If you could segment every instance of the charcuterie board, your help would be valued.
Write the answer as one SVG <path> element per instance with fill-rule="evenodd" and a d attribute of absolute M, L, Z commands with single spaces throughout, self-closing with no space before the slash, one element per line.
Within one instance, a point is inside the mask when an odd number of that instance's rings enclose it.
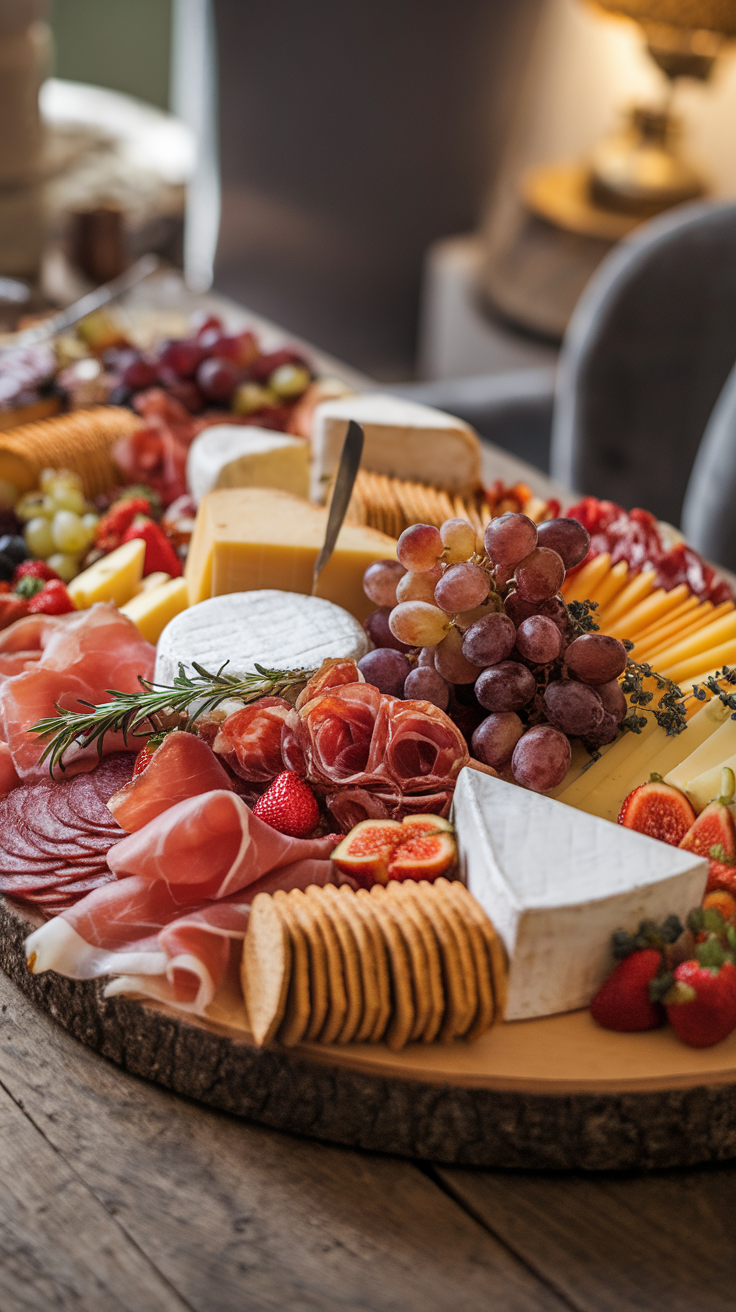
<path fill-rule="evenodd" d="M 668 1030 L 638 1034 L 614 1034 L 597 1028 L 586 1011 L 496 1026 L 475 1044 L 411 1045 L 398 1054 L 381 1045 L 254 1047 L 234 997 L 230 1012 L 226 989 L 212 1010 L 220 1019 L 204 1021 L 156 1003 L 102 997 L 102 981 L 73 981 L 51 972 L 35 977 L 27 971 L 23 943 L 28 933 L 42 922 L 8 900 L 0 898 L 0 963 L 7 974 L 43 1009 L 81 1041 L 130 1072 L 216 1108 L 279 1129 L 351 1146 L 458 1164 L 531 1169 L 648 1169 L 690 1165 L 736 1157 L 736 1034 L 710 1050 L 687 1048 Z"/>

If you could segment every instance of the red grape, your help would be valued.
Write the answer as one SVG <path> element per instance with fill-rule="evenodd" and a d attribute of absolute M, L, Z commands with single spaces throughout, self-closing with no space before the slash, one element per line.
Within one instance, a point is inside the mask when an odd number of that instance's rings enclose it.
<path fill-rule="evenodd" d="M 509 512 L 490 521 L 484 530 L 484 545 L 489 558 L 494 565 L 515 565 L 534 550 L 537 542 L 537 528 L 533 521 L 523 514 Z"/>
<path fill-rule="evenodd" d="M 435 661 L 434 659 L 435 647 L 423 647 L 419 652 L 417 659 L 417 666 L 435 669 Z"/>
<path fill-rule="evenodd" d="M 438 672 L 449 682 L 455 684 L 473 684 L 478 677 L 481 667 L 468 661 L 464 654 L 462 635 L 453 627 L 435 649 L 435 666 Z"/>
<path fill-rule="evenodd" d="M 435 587 L 434 598 L 437 605 L 451 615 L 475 608 L 484 602 L 490 590 L 489 578 L 485 571 L 478 566 L 465 562 L 452 565 L 446 570 Z"/>
<path fill-rule="evenodd" d="M 530 602 L 540 603 L 555 595 L 564 581 L 565 569 L 562 559 L 557 553 L 547 548 L 540 547 L 534 550 L 518 564 L 515 573 L 516 587 L 521 597 Z"/>
<path fill-rule="evenodd" d="M 260 354 L 257 340 L 253 332 L 249 330 L 245 331 L 235 335 L 222 335 L 217 337 L 210 347 L 210 353 L 220 358 L 230 360 L 240 369 L 250 369 Z"/>
<path fill-rule="evenodd" d="M 480 668 L 496 665 L 509 656 L 516 642 L 516 630 L 510 618 L 503 613 L 491 613 L 473 623 L 466 631 L 463 641 L 463 653 L 466 659 Z"/>
<path fill-rule="evenodd" d="M 122 382 L 133 391 L 138 391 L 152 386 L 158 381 L 158 366 L 154 363 L 141 356 L 135 356 L 126 366 L 122 374 Z"/>
<path fill-rule="evenodd" d="M 240 379 L 240 373 L 234 362 L 214 356 L 203 361 L 199 366 L 196 373 L 196 382 L 205 396 L 211 401 L 228 403 Z"/>
<path fill-rule="evenodd" d="M 557 518 L 538 525 L 538 544 L 556 551 L 560 555 L 567 570 L 572 568 L 584 559 L 590 548 L 590 537 L 586 528 L 578 520 L 570 518 Z"/>
<path fill-rule="evenodd" d="M 426 601 L 434 604 L 434 591 L 437 583 L 443 574 L 440 565 L 422 573 L 405 571 L 403 566 L 399 566 L 404 572 L 396 587 L 396 603 L 413 600 Z"/>
<path fill-rule="evenodd" d="M 159 352 L 159 360 L 160 364 L 169 368 L 180 378 L 185 379 L 193 377 L 204 358 L 204 352 L 199 342 L 189 339 L 180 339 L 167 342 Z"/>
<path fill-rule="evenodd" d="M 615 717 L 617 725 L 627 716 L 628 708 L 625 696 L 618 681 L 613 680 L 606 683 L 597 685 L 595 690 L 603 703 L 605 710 Z"/>
<path fill-rule="evenodd" d="M 512 772 L 516 782 L 530 790 L 544 792 L 557 786 L 564 778 L 570 766 L 572 749 L 566 736 L 550 725 L 538 725 L 529 730 L 521 737 L 514 750 L 511 763 Z"/>
<path fill-rule="evenodd" d="M 568 647 L 565 654 L 565 663 L 568 670 L 584 683 L 595 685 L 607 683 L 617 678 L 625 669 L 627 661 L 626 649 L 619 640 L 609 635 L 598 633 L 586 633 L 575 639 Z"/>
<path fill-rule="evenodd" d="M 192 333 L 198 340 L 201 339 L 202 335 L 213 330 L 222 332 L 222 320 L 206 309 L 200 309 L 192 314 L 190 321 L 190 328 Z"/>
<path fill-rule="evenodd" d="M 159 370 L 159 380 L 164 386 L 169 396 L 180 403 L 191 413 L 199 413 L 204 407 L 204 399 L 198 387 L 193 379 L 179 377 L 170 367 L 162 365 Z"/>
<path fill-rule="evenodd" d="M 393 607 L 397 601 L 397 585 L 406 572 L 403 566 L 396 560 L 387 559 L 375 562 L 366 569 L 363 578 L 363 589 L 369 599 L 379 606 Z"/>
<path fill-rule="evenodd" d="M 496 769 L 501 769 L 509 761 L 516 745 L 525 730 L 519 716 L 512 712 L 489 714 L 473 732 L 471 746 L 475 758 Z"/>
<path fill-rule="evenodd" d="M 447 684 L 434 667 L 419 666 L 410 672 L 405 681 L 403 693 L 405 699 L 428 701 L 442 710 L 446 710 L 449 702 L 449 689 Z"/>
<path fill-rule="evenodd" d="M 560 680 L 548 684 L 543 696 L 544 709 L 547 717 L 554 726 L 570 736 L 585 738 L 595 733 L 601 725 L 606 714 L 602 701 L 594 689 L 586 685 L 569 680 Z"/>
<path fill-rule="evenodd" d="M 402 565 L 414 572 L 427 572 L 435 567 L 444 550 L 440 534 L 436 527 L 417 523 L 404 530 L 399 538 L 397 546 L 397 556 Z"/>
<path fill-rule="evenodd" d="M 376 647 L 389 648 L 402 652 L 412 651 L 412 645 L 402 642 L 393 635 L 389 626 L 390 607 L 383 607 L 375 610 L 369 614 L 363 624 L 364 629 L 370 640 Z"/>
<path fill-rule="evenodd" d="M 562 636 L 558 628 L 551 619 L 540 615 L 533 615 L 523 621 L 517 630 L 516 643 L 520 656 L 536 664 L 549 664 L 558 658 L 562 649 Z"/>
<path fill-rule="evenodd" d="M 588 751 L 592 753 L 612 741 L 617 735 L 619 724 L 615 716 L 604 710 L 604 715 L 601 723 L 595 731 L 583 739 L 584 745 Z"/>
<path fill-rule="evenodd" d="M 572 632 L 572 626 L 568 610 L 564 599 L 559 593 L 539 604 L 536 612 L 550 619 L 556 624 L 564 638 L 568 638 Z"/>
<path fill-rule="evenodd" d="M 523 665 L 517 662 L 506 660 L 488 669 L 483 670 L 475 683 L 475 694 L 479 703 L 486 709 L 492 712 L 516 711 L 521 709 L 531 701 L 536 691 L 536 682 L 531 672 Z"/>
<path fill-rule="evenodd" d="M 358 663 L 358 668 L 364 676 L 366 682 L 378 688 L 381 693 L 398 697 L 402 696 L 405 681 L 412 668 L 406 656 L 391 648 L 378 648 L 366 654 Z"/>
<path fill-rule="evenodd" d="M 536 603 L 525 600 L 516 589 L 512 589 L 505 598 L 504 603 L 504 609 L 516 627 L 524 620 L 530 616 L 537 613 L 537 607 Z"/>
<path fill-rule="evenodd" d="M 398 604 L 391 612 L 389 618 L 389 626 L 395 637 L 414 646 L 435 646 L 448 632 L 450 622 L 446 614 L 439 608 L 431 604 L 419 601 L 411 601 Z"/>

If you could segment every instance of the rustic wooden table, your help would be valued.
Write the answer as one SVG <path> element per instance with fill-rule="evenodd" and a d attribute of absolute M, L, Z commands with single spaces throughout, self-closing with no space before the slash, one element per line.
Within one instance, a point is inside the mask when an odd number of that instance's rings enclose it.
<path fill-rule="evenodd" d="M 333 1309 L 451 1312 L 629 1312 L 732 1312 L 736 1303 L 736 1164 L 651 1175 L 563 1176 L 458 1169 L 364 1154 L 277 1133 L 212 1111 L 130 1076 L 73 1040 L 0 973 L 0 1312 L 244 1312 L 328 1312 Z M 526 471 L 503 453 L 486 452 L 488 476 L 523 477 Z"/>

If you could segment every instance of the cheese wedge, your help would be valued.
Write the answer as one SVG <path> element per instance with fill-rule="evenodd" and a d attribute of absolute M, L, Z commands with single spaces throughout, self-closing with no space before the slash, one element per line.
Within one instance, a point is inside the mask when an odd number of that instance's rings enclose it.
<path fill-rule="evenodd" d="M 460 865 L 468 887 L 488 915 L 503 942 L 508 958 L 508 993 L 505 1020 L 513 1021 L 586 1007 L 611 968 L 611 934 L 620 927 L 635 931 L 642 918 L 662 919 L 673 912 L 683 918 L 701 900 L 707 880 L 707 863 L 692 853 L 672 847 L 623 827 L 613 827 L 594 817 L 574 812 L 560 803 L 468 768 L 461 770 L 454 796 L 453 814 L 457 830 Z"/>
<path fill-rule="evenodd" d="M 721 794 L 722 780 L 722 769 L 727 767 L 736 772 L 736 752 L 715 767 L 690 780 L 685 791 L 688 798 L 697 814 L 701 813 L 709 803 Z"/>
<path fill-rule="evenodd" d="M 177 578 L 161 584 L 157 587 L 140 592 L 120 608 L 137 626 L 142 636 L 150 643 L 156 644 L 165 626 L 177 615 L 189 606 L 188 588 L 184 578 Z"/>
<path fill-rule="evenodd" d="M 188 451 L 186 469 L 187 486 L 198 504 L 207 493 L 217 488 L 248 487 L 277 488 L 306 498 L 309 491 L 309 444 L 300 438 L 248 425 L 221 424 L 206 428 L 195 438 Z"/>
<path fill-rule="evenodd" d="M 566 602 L 594 599 L 592 595 L 596 587 L 609 572 L 610 568 L 610 553 L 601 553 L 586 564 L 578 571 L 565 579 L 563 583 L 562 592 Z"/>
<path fill-rule="evenodd" d="M 311 594 L 314 564 L 324 539 L 328 510 L 276 489 L 222 489 L 209 493 L 200 504 L 185 570 L 191 605 L 213 596 L 264 589 Z M 373 529 L 360 526 L 343 526 L 332 556 L 319 578 L 317 594 L 345 608 L 362 621 L 375 608 L 363 592 L 362 581 L 366 567 L 379 559 L 395 558 L 396 540 Z"/>
<path fill-rule="evenodd" d="M 169 582 L 171 575 L 163 571 L 156 571 L 144 577 L 138 587 L 135 596 L 139 595 L 143 592 L 157 588 L 163 584 Z"/>
<path fill-rule="evenodd" d="M 124 544 L 83 571 L 68 584 L 68 591 L 78 609 L 88 608 L 99 601 L 113 601 L 120 607 L 133 597 L 142 579 L 145 554 L 145 544 L 141 538 Z"/>

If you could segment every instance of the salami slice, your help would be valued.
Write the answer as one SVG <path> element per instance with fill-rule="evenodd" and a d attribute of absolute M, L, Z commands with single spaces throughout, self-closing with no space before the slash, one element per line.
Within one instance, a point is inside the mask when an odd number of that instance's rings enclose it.
<path fill-rule="evenodd" d="M 246 781 L 255 783 L 271 781 L 283 768 L 281 749 L 281 739 L 283 726 L 292 709 L 290 703 L 283 698 L 273 697 L 264 697 L 227 717 L 223 722 L 213 745 L 214 751 L 224 756 L 236 773 Z"/>
<path fill-rule="evenodd" d="M 115 831 L 101 829 L 80 831 L 76 840 L 80 849 L 80 855 L 100 853 L 103 861 L 108 850 L 124 837 L 124 832 L 118 827 Z"/>
<path fill-rule="evenodd" d="M 77 827 L 95 831 L 100 828 L 110 829 L 115 823 L 111 813 L 95 786 L 91 777 L 87 775 L 79 775 L 71 783 L 69 789 L 69 806 L 77 817 Z"/>
<path fill-rule="evenodd" d="M 377 774 L 385 771 L 402 794 L 443 790 L 454 783 L 460 771 L 470 761 L 467 745 L 461 732 L 445 712 L 425 701 L 405 701 L 383 696 L 380 715 L 377 720 L 375 740 L 372 745 L 368 768 Z"/>
<path fill-rule="evenodd" d="M 15 857 L 31 865 L 37 862 L 44 864 L 52 860 L 48 853 L 43 853 L 33 841 L 26 825 L 9 805 L 11 794 L 0 802 L 0 850 L 6 855 Z"/>
<path fill-rule="evenodd" d="M 113 753 L 102 761 L 88 777 L 92 782 L 95 790 L 105 804 L 112 795 L 125 785 L 132 777 L 137 752 Z"/>

